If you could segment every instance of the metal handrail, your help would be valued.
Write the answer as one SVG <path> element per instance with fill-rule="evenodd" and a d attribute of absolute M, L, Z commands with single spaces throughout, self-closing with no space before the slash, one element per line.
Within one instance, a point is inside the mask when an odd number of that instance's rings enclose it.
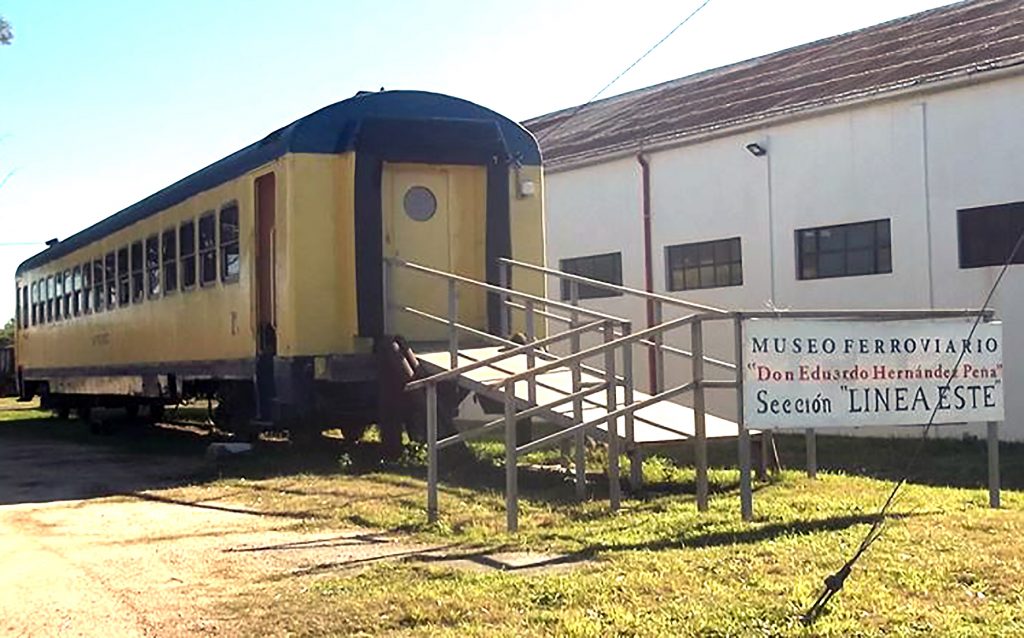
<path fill-rule="evenodd" d="M 627 319 L 598 311 L 577 306 L 518 291 L 466 277 L 438 270 L 396 258 L 388 257 L 384 260 L 391 264 L 444 279 L 478 287 L 490 292 L 494 292 L 511 297 L 523 299 L 587 315 L 596 318 L 622 323 L 628 322 Z"/>
<path fill-rule="evenodd" d="M 658 325 L 626 336 L 611 340 L 562 358 L 550 363 L 539 366 L 507 378 L 505 382 L 517 382 L 569 364 L 584 360 L 641 340 L 648 336 L 671 331 L 704 319 L 707 315 L 693 314 L 673 320 L 664 322 Z"/>
<path fill-rule="evenodd" d="M 498 261 L 512 266 L 543 273 L 547 275 L 595 287 L 644 298 L 650 300 L 698 311 L 727 315 L 730 311 L 712 306 L 701 304 L 621 285 L 610 283 L 563 271 L 503 257 Z"/>
<path fill-rule="evenodd" d="M 605 325 L 607 321 L 595 321 L 573 329 L 536 341 L 507 350 L 489 358 L 442 372 L 410 383 L 406 387 L 407 391 L 416 390 L 427 385 L 436 383 L 459 376 L 467 372 L 492 365 L 503 360 L 567 339 L 576 334 L 581 334 Z M 556 358 L 554 362 L 556 363 L 561 360 Z M 416 311 L 418 315 L 422 311 Z"/>

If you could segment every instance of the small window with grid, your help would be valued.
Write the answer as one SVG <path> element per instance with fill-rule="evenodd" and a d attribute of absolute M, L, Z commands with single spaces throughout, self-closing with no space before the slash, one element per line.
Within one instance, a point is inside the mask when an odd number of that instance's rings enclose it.
<path fill-rule="evenodd" d="M 560 260 L 560 269 L 565 272 L 617 285 L 622 285 L 622 271 L 621 252 L 610 253 L 570 258 Z M 578 287 L 578 298 L 583 299 L 621 296 L 621 292 L 581 283 Z M 563 300 L 570 300 L 572 284 L 567 280 L 561 280 L 561 296 Z"/>
<path fill-rule="evenodd" d="M 726 239 L 667 246 L 665 250 L 667 279 L 666 286 L 669 291 L 677 291 L 743 285 L 741 243 L 740 237 Z"/>
<path fill-rule="evenodd" d="M 797 252 L 797 275 L 800 280 L 892 273 L 891 251 L 890 220 L 884 219 L 857 223 L 796 230 Z"/>
<path fill-rule="evenodd" d="M 152 235 L 145 240 L 145 259 L 146 281 L 147 294 L 151 298 L 159 296 L 161 279 L 160 274 L 160 248 L 158 235 Z"/>
<path fill-rule="evenodd" d="M 162 246 L 163 278 L 163 289 L 165 295 L 177 290 L 178 275 L 177 254 L 177 235 L 174 229 L 170 229 L 163 232 L 161 240 Z"/>
<path fill-rule="evenodd" d="M 195 287 L 196 281 L 196 252 L 195 223 L 192 219 L 180 225 L 179 242 L 181 273 L 181 286 L 182 290 L 189 290 Z"/>
<path fill-rule="evenodd" d="M 232 202 L 221 209 L 219 229 L 220 239 L 221 271 L 221 281 L 227 283 L 238 282 L 241 268 L 240 259 L 239 230 L 239 209 L 237 203 Z"/>

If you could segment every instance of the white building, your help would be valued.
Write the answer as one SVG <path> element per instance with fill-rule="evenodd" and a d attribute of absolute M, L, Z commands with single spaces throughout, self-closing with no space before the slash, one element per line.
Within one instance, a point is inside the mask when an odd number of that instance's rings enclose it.
<path fill-rule="evenodd" d="M 1024 0 L 971 0 L 596 102 L 567 120 L 574 108 L 539 117 L 525 123 L 540 138 L 546 166 L 548 264 L 644 289 L 648 275 L 654 291 L 731 309 L 967 308 L 980 306 L 1024 224 Z M 1006 417 L 1003 438 L 1024 441 L 1024 271 L 1012 266 L 990 305 L 1004 322 Z M 646 325 L 644 307 L 633 298 L 588 299 L 586 303 Z M 715 334 L 709 354 L 732 359 L 731 337 Z M 732 418 L 735 400 L 723 397 L 709 404 L 713 412 Z M 645 250 L 645 170 L 649 182 L 650 246 Z M 1024 263 L 1024 250 L 1014 261 Z"/>

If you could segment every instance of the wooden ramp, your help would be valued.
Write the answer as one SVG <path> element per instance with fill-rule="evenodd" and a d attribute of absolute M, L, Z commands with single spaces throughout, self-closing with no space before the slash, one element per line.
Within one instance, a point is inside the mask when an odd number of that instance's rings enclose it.
<path fill-rule="evenodd" d="M 694 412 L 691 408 L 669 401 L 661 401 L 636 411 L 634 418 L 634 442 L 639 446 L 679 443 L 694 437 Z M 528 359 L 524 353 L 502 360 L 492 365 L 471 370 L 457 377 L 459 385 L 489 399 L 501 402 L 505 401 L 504 382 L 509 377 L 528 370 Z M 552 370 L 537 376 L 536 405 L 544 405 L 572 395 L 572 378 L 570 369 L 566 367 Z M 595 387 L 594 392 L 584 396 L 582 422 L 592 421 L 607 414 L 606 402 L 607 392 L 600 377 L 583 371 L 582 376 L 582 387 Z M 737 423 L 708 414 L 705 419 L 707 439 L 737 437 Z M 416 354 L 429 375 L 451 370 L 451 358 L 448 351 Z M 457 368 L 495 357 L 504 350 L 499 347 L 481 347 L 459 350 Z M 567 427 L 575 424 L 572 401 L 548 410 L 543 417 L 560 427 Z M 529 400 L 528 381 L 516 382 L 515 393 L 518 410 L 534 406 Z M 625 441 L 625 419 L 620 417 L 617 421 L 617 431 L 620 438 Z M 618 387 L 615 408 L 625 406 L 623 388 Z M 648 399 L 651 395 L 634 390 L 633 401 L 638 402 Z M 607 436 L 609 427 L 603 423 L 594 428 L 601 434 Z M 537 357 L 537 365 L 547 362 Z"/>

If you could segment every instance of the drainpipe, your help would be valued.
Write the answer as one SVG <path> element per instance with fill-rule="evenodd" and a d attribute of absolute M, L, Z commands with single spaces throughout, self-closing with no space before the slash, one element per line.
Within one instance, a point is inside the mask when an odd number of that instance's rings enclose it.
<path fill-rule="evenodd" d="M 648 158 L 641 152 L 636 155 L 641 170 L 642 186 L 642 215 L 644 250 L 644 283 L 646 292 L 653 292 L 653 263 L 652 240 L 650 179 L 650 166 Z M 652 395 L 657 393 L 656 377 L 657 373 L 656 353 L 653 347 L 648 347 L 648 366 L 649 390 Z M 653 327 L 655 320 L 654 301 L 649 299 L 646 302 L 646 311 L 647 327 Z"/>

